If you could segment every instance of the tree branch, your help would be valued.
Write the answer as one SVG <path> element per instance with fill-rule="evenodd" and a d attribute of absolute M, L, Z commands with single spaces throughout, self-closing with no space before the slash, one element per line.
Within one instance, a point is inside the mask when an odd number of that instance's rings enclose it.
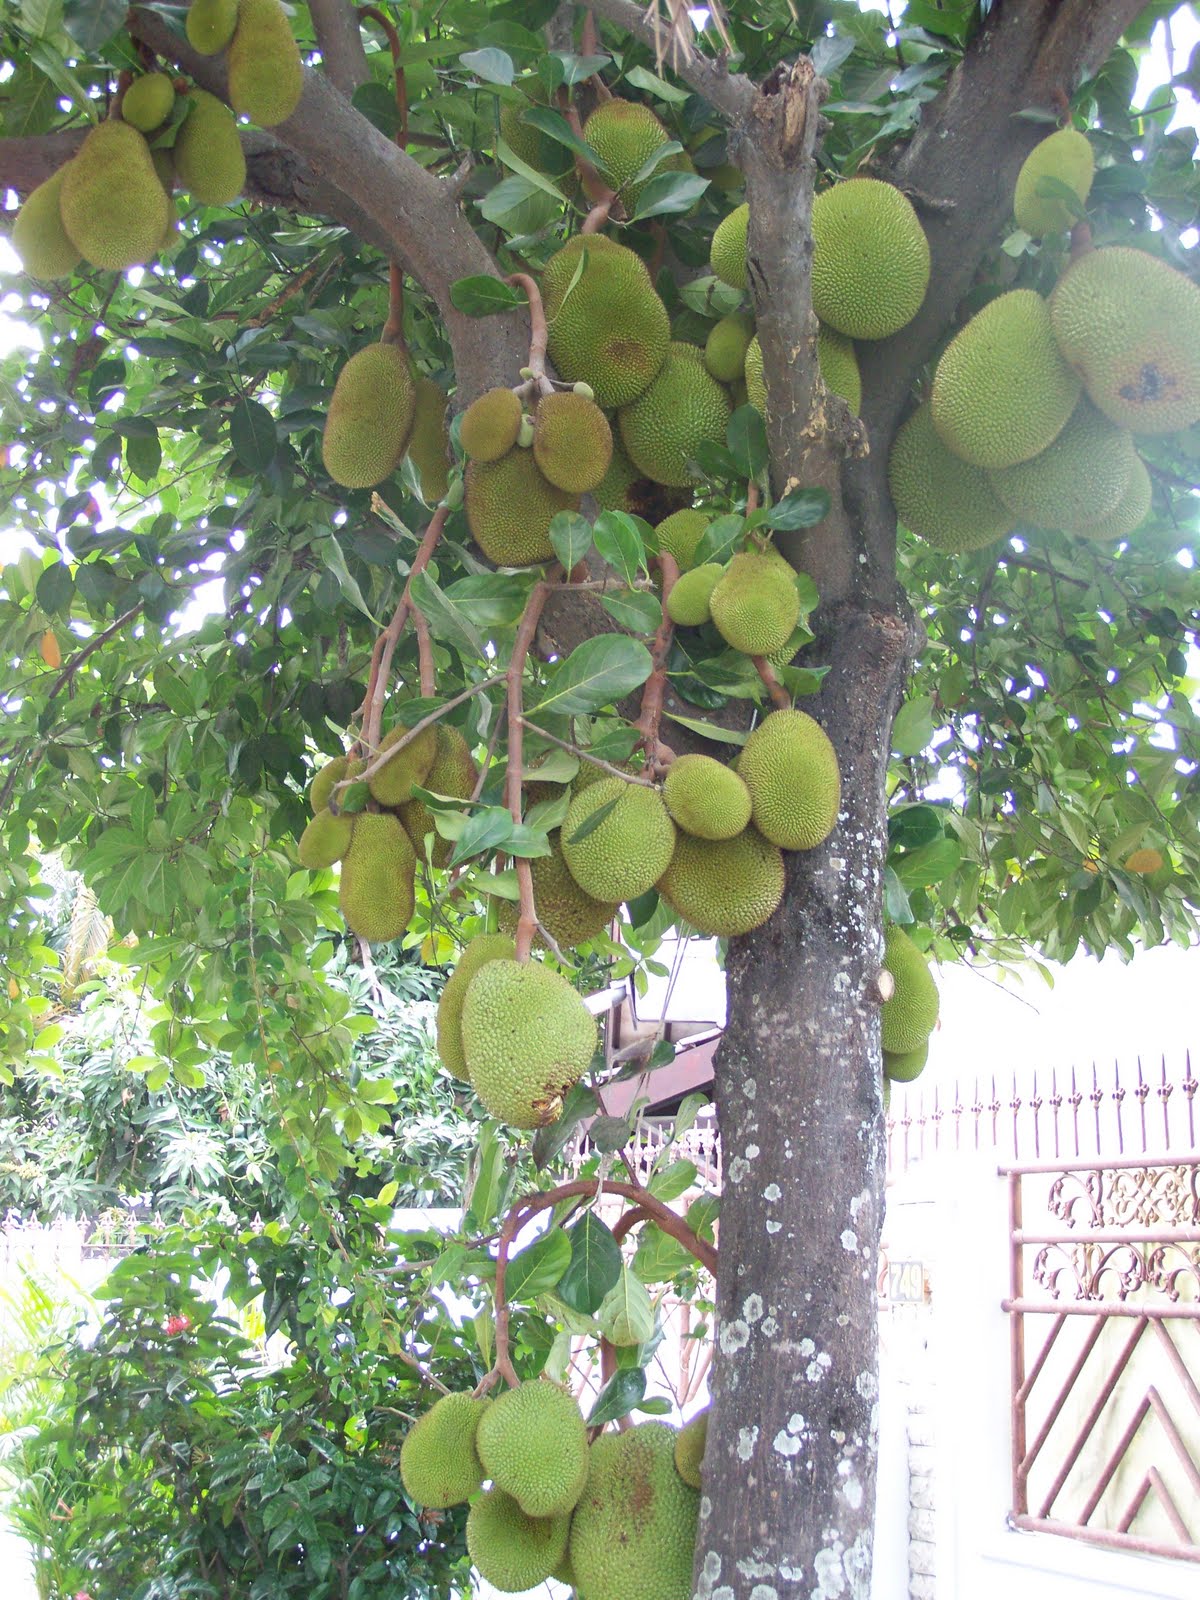
<path fill-rule="evenodd" d="M 755 91 L 752 82 L 743 75 L 729 73 L 726 58 L 713 60 L 693 50 L 686 56 L 681 52 L 670 63 L 671 69 L 733 124 L 740 125 L 748 115 Z M 629 0 L 587 0 L 592 12 L 648 46 L 657 53 L 660 37 L 645 9 Z"/>
<path fill-rule="evenodd" d="M 318 45 L 327 74 L 336 88 L 349 98 L 357 88 L 371 77 L 356 10 L 349 0 L 309 0 L 309 9 Z"/>

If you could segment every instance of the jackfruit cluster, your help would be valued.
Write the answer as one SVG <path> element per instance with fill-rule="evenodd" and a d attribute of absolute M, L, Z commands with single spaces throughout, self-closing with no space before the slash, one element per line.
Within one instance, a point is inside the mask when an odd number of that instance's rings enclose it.
<path fill-rule="evenodd" d="M 599 234 L 573 236 L 546 264 L 540 286 L 548 324 L 548 352 L 559 375 L 568 382 L 588 382 L 599 405 L 608 409 L 629 405 L 648 388 L 667 356 L 670 337 L 669 317 L 643 262 L 633 251 Z"/>

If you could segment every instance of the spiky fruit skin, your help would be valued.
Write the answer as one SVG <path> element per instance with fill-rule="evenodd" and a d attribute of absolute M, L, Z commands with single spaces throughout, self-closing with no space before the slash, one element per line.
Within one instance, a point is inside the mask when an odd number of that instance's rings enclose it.
<path fill-rule="evenodd" d="M 464 452 L 472 461 L 493 462 L 506 455 L 515 444 L 521 423 L 522 407 L 519 397 L 510 389 L 498 387 L 486 391 L 469 405 L 461 418 L 459 438 Z"/>
<path fill-rule="evenodd" d="M 1078 401 L 1081 385 L 1054 339 L 1049 306 L 1035 290 L 1019 289 L 1002 294 L 982 308 L 953 339 L 938 362 L 932 390 L 932 419 L 941 439 L 952 452 L 973 465 L 995 470 L 1028 460 L 1046 450 L 1065 425 Z"/>
<path fill-rule="evenodd" d="M 347 776 L 350 761 L 343 755 L 328 762 L 315 774 L 309 786 L 308 797 L 310 807 L 315 814 L 329 806 L 333 788 Z M 356 770 L 361 768 L 362 762 L 355 762 Z"/>
<path fill-rule="evenodd" d="M 411 842 L 399 821 L 386 813 L 357 812 L 349 847 L 343 859 L 339 887 L 339 904 L 350 931 L 369 942 L 389 942 L 402 935 L 413 915 L 416 858 Z"/>
<path fill-rule="evenodd" d="M 643 104 L 613 98 L 601 103 L 588 117 L 583 130 L 585 140 L 598 155 L 604 174 L 621 199 L 627 213 L 633 214 L 645 182 L 636 185 L 633 180 L 655 151 L 670 140 L 670 134 L 651 109 Z M 655 169 L 655 174 L 669 169 L 663 163 Z"/>
<path fill-rule="evenodd" d="M 679 344 L 673 344 L 655 378 L 640 396 L 617 413 L 623 445 L 631 461 L 651 480 L 679 488 L 691 482 L 690 465 L 703 441 L 723 444 L 732 408 L 726 390 L 711 377 L 701 361 Z"/>
<path fill-rule="evenodd" d="M 531 108 L 529 102 L 523 99 L 517 103 L 507 103 L 501 106 L 499 117 L 500 136 L 518 158 L 536 171 L 550 177 L 565 193 L 574 191 L 575 185 L 573 157 L 559 142 L 523 120 L 524 113 Z"/>
<path fill-rule="evenodd" d="M 930 273 L 929 244 L 912 204 L 898 189 L 875 178 L 854 178 L 839 183 L 816 197 L 812 209 L 812 303 L 819 320 L 852 339 L 878 340 L 890 336 L 909 323 L 923 304 Z"/>
<path fill-rule="evenodd" d="M 911 1082 L 919 1076 L 927 1063 L 929 1046 L 927 1040 L 914 1050 L 905 1053 L 883 1052 L 883 1069 L 887 1082 Z"/>
<path fill-rule="evenodd" d="M 468 526 L 479 549 L 498 567 L 524 567 L 551 559 L 554 552 L 549 537 L 549 525 L 557 512 L 579 510 L 579 496 L 555 487 L 547 481 L 529 450 L 513 449 L 499 461 L 489 463 L 469 462 L 465 476 L 465 503 Z"/>
<path fill-rule="evenodd" d="M 564 1095 L 586 1070 L 596 1046 L 596 1025 L 577 993 L 561 975 L 539 964 L 500 960 L 485 963 L 468 987 L 462 1013 L 462 1035 L 465 1063 L 472 1086 L 488 1111 L 514 1128 L 534 1129 L 558 1120 Z M 525 1503 L 525 1495 L 507 1481 L 501 1483 Z M 537 1514 L 551 1514 L 556 1505 Z"/>
<path fill-rule="evenodd" d="M 93 128 L 65 169 L 60 192 L 61 218 L 65 231 L 81 255 L 94 266 L 119 271 L 148 262 L 157 252 L 169 225 L 168 198 L 158 178 L 144 137 L 128 123 L 108 120 Z"/>
<path fill-rule="evenodd" d="M 36 279 L 48 281 L 67 276 L 80 262 L 80 251 L 64 229 L 60 208 L 60 194 L 67 168 L 65 164 L 30 193 L 22 205 L 13 224 L 12 242 L 25 270 Z"/>
<path fill-rule="evenodd" d="M 627 783 L 617 778 L 608 778 L 591 784 L 574 797 L 561 831 L 564 856 L 573 878 L 594 899 L 614 903 L 633 899 L 648 890 L 667 868 L 675 847 L 676 831 L 660 795 L 654 789 Z M 593 830 L 581 839 L 574 837 L 595 812 L 615 801 L 612 809 Z"/>
<path fill-rule="evenodd" d="M 756 334 L 749 343 L 744 362 L 743 374 L 747 395 L 747 401 L 766 416 L 767 394 L 764 374 L 763 359 L 760 340 Z"/>
<path fill-rule="evenodd" d="M 443 1396 L 411 1426 L 401 1447 L 400 1472 L 406 1493 L 419 1506 L 441 1509 L 463 1503 L 480 1489 L 485 1475 L 476 1450 L 477 1430 L 491 1403 L 485 1399 L 476 1399 L 468 1393 L 453 1393 Z"/>
<path fill-rule="evenodd" d="M 399 345 L 378 343 L 359 350 L 341 368 L 329 406 L 323 435 L 322 450 L 326 473 L 339 485 L 349 488 L 367 488 L 381 483 L 394 471 L 406 449 L 415 410 L 415 387 L 406 353 Z"/>
<path fill-rule="evenodd" d="M 856 353 L 852 341 L 843 334 L 822 324 L 818 329 L 817 340 L 818 363 L 822 379 L 829 391 L 845 400 L 851 411 L 857 414 L 861 409 L 862 398 L 861 377 Z"/>
<path fill-rule="evenodd" d="M 478 773 L 466 739 L 457 730 L 440 721 L 436 726 L 436 745 L 431 763 L 420 785 L 436 794 L 465 801 L 471 796 Z M 418 799 L 407 799 L 400 807 L 401 819 L 417 851 L 424 857 L 424 839 L 431 833 L 434 837 L 432 860 L 435 866 L 444 868 L 452 851 L 451 842 L 437 834 L 433 815 L 424 802 Z"/>
<path fill-rule="evenodd" d="M 539 920 L 561 950 L 573 949 L 597 937 L 612 923 L 619 907 L 615 903 L 598 901 L 583 891 L 571 875 L 562 854 L 561 829 L 549 833 L 550 855 L 535 858 L 530 862 L 536 910 Z M 499 911 L 500 925 L 508 932 L 515 932 L 519 907 L 512 901 L 501 901 Z M 540 932 L 535 936 L 534 945 L 545 947 L 545 942 Z"/>
<path fill-rule="evenodd" d="M 155 72 L 137 77 L 126 91 L 121 101 L 121 117 L 144 135 L 160 127 L 170 114 L 174 104 L 175 94 L 173 82 L 167 74 Z"/>
<path fill-rule="evenodd" d="M 786 881 L 782 852 L 751 826 L 732 839 L 709 841 L 681 833 L 670 864 L 656 886 L 661 896 L 677 915 L 702 934 L 723 937 L 742 935 L 765 923 L 780 905 Z"/>
<path fill-rule="evenodd" d="M 565 1556 L 570 1524 L 570 1514 L 541 1518 L 529 1517 L 512 1496 L 496 1488 L 484 1492 L 472 1506 L 466 1524 L 467 1548 L 476 1569 L 489 1586 L 503 1593 L 522 1593 L 546 1581 Z"/>
<path fill-rule="evenodd" d="M 246 166 L 235 118 L 227 106 L 216 97 L 201 89 L 193 89 L 187 96 L 190 108 L 187 117 L 179 127 L 173 149 L 175 170 L 181 183 L 199 203 L 206 205 L 226 205 L 236 199 L 245 184 Z"/>
<path fill-rule="evenodd" d="M 1014 214 L 1018 226 L 1036 238 L 1070 229 L 1077 219 L 1063 199 L 1043 196 L 1037 193 L 1037 186 L 1043 178 L 1054 178 L 1071 188 L 1082 206 L 1089 196 L 1095 170 L 1093 153 L 1089 142 L 1083 134 L 1072 128 L 1064 128 L 1050 135 L 1034 147 L 1020 169 L 1014 191 Z"/>
<path fill-rule="evenodd" d="M 1014 517 L 997 497 L 986 470 L 969 464 L 947 448 L 934 426 L 931 408 L 927 402 L 909 417 L 896 434 L 889 460 L 889 485 L 899 520 L 911 531 L 938 549 L 954 555 L 983 547 L 1011 532 Z"/>
<path fill-rule="evenodd" d="M 663 796 L 667 809 L 677 826 L 689 835 L 708 840 L 731 839 L 743 831 L 750 822 L 751 802 L 749 792 L 741 778 L 722 762 L 701 754 L 686 754 L 671 762 L 664 784 Z"/>
<path fill-rule="evenodd" d="M 462 1010 L 468 988 L 476 973 L 489 961 L 502 959 L 511 961 L 515 959 L 515 944 L 507 934 L 485 934 L 476 935 L 465 947 L 440 996 L 436 1018 L 436 1034 L 438 1054 L 443 1064 L 455 1077 L 469 1082 L 462 1040 Z"/>
<path fill-rule="evenodd" d="M 278 0 L 240 0 L 236 28 L 228 49 L 228 82 L 230 102 L 238 116 L 245 116 L 261 127 L 273 127 L 288 119 L 298 107 L 303 85 L 303 70 L 300 55 L 287 15 Z"/>
<path fill-rule="evenodd" d="M 676 1437 L 674 1451 L 676 1468 L 685 1483 L 696 1489 L 701 1489 L 701 1467 L 706 1444 L 709 1409 L 706 1407 L 681 1428 Z"/>
<path fill-rule="evenodd" d="M 704 349 L 704 363 L 711 376 L 724 384 L 733 384 L 743 376 L 747 349 L 754 335 L 754 320 L 746 313 L 733 313 L 720 319 L 709 332 Z"/>
<path fill-rule="evenodd" d="M 579 1500 L 589 1473 L 586 1428 L 578 1405 L 568 1392 L 549 1382 L 534 1379 L 504 1392 L 490 1406 L 477 1438 L 477 1447 L 486 1471 L 496 1485 L 514 1498 L 528 1517 L 558 1517 L 571 1512 Z"/>
<path fill-rule="evenodd" d="M 907 1055 L 924 1045 L 937 1022 L 939 1009 L 938 991 L 923 954 L 903 929 L 894 925 L 886 929 L 883 967 L 894 978 L 894 992 L 881 1006 L 881 1040 L 883 1050 L 893 1055 Z"/>
<path fill-rule="evenodd" d="M 408 443 L 407 454 L 417 473 L 422 498 L 427 505 L 436 505 L 446 494 L 449 481 L 449 435 L 445 420 L 446 398 L 439 386 L 430 378 L 422 376 L 416 379 L 413 427 Z"/>
<path fill-rule="evenodd" d="M 613 440 L 608 420 L 594 401 L 581 394 L 561 392 L 540 399 L 534 419 L 533 455 L 545 478 L 556 488 L 575 494 L 590 492 L 602 481 L 612 460 Z"/>
<path fill-rule="evenodd" d="M 549 328 L 549 355 L 561 377 L 568 382 L 586 381 L 592 388 L 598 405 L 610 409 L 629 404 L 647 388 L 665 359 L 670 341 L 669 318 L 644 264 L 632 251 L 600 235 L 576 235 L 547 262 L 541 286 Z M 584 252 L 588 258 L 577 283 L 572 282 Z"/>
<path fill-rule="evenodd" d="M 1160 851 L 1151 847 L 1142 847 L 1131 853 L 1123 862 L 1123 866 L 1126 871 L 1142 876 L 1150 877 L 1159 872 L 1164 865 L 1164 857 Z"/>
<path fill-rule="evenodd" d="M 826 732 L 806 713 L 795 710 L 777 710 L 768 715 L 749 737 L 738 760 L 738 773 L 750 792 L 754 825 L 768 840 L 786 850 L 805 850 L 819 846 L 834 828 L 840 803 L 840 776 L 836 754 Z"/>
<path fill-rule="evenodd" d="M 1064 357 L 1080 376 L 1091 400 L 1111 420 L 1137 434 L 1177 432 L 1200 420 L 1200 288 L 1178 271 L 1144 252 L 1124 247 L 1105 247 L 1082 255 L 1057 283 L 1049 305 L 1054 334 Z"/>
<path fill-rule="evenodd" d="M 699 542 L 712 519 L 708 513 L 694 508 L 684 508 L 663 519 L 655 529 L 659 550 L 672 556 L 683 573 L 692 567 Z"/>
<path fill-rule="evenodd" d="M 991 485 L 998 498 L 1020 522 L 1041 528 L 1080 533 L 1101 523 L 1116 511 L 1128 489 L 1136 458 L 1130 433 L 1109 420 L 1083 396 L 1063 429 L 1048 449 L 1029 461 L 989 474 Z"/>
<path fill-rule="evenodd" d="M 744 552 L 735 556 L 711 594 L 710 606 L 713 623 L 729 645 L 748 656 L 772 655 L 787 643 L 799 619 L 800 603 L 794 580 L 785 562 L 754 552 Z"/>
<path fill-rule="evenodd" d="M 1108 517 L 1079 531 L 1082 536 L 1095 541 L 1101 541 L 1121 539 L 1135 532 L 1145 521 L 1150 512 L 1152 503 L 1152 486 L 1149 474 L 1143 460 L 1135 455 L 1126 492 L 1117 506 Z"/>
<path fill-rule="evenodd" d="M 666 609 L 671 621 L 680 626 L 700 626 L 711 619 L 711 594 L 724 575 L 724 568 L 717 563 L 708 563 L 682 574 L 673 586 L 668 596 Z"/>
<path fill-rule="evenodd" d="M 385 807 L 399 807 L 409 801 L 413 784 L 424 784 L 438 752 L 438 729 L 436 723 L 422 731 L 367 780 L 372 798 Z M 390 750 L 410 734 L 411 728 L 399 723 L 381 739 L 378 755 Z"/>
<path fill-rule="evenodd" d="M 701 1494 L 682 1479 L 674 1464 L 675 1430 L 661 1423 L 649 1421 L 622 1433 L 603 1434 L 593 1442 L 587 1484 L 572 1521 L 569 1555 L 580 1593 L 609 1600 L 689 1600 Z"/>
<path fill-rule="evenodd" d="M 742 204 L 721 221 L 714 232 L 710 249 L 710 265 L 717 278 L 735 289 L 744 290 L 746 286 L 746 262 L 749 204 Z"/>
<path fill-rule="evenodd" d="M 340 813 L 336 815 L 326 808 L 317 812 L 307 825 L 298 842 L 298 854 L 301 865 L 310 870 L 327 869 L 342 859 L 349 849 L 354 823 L 353 817 Z"/>
<path fill-rule="evenodd" d="M 186 18 L 186 29 L 188 40 L 199 53 L 206 55 L 216 54 L 225 49 L 232 39 L 237 25 L 238 11 L 238 0 L 193 0 Z"/>

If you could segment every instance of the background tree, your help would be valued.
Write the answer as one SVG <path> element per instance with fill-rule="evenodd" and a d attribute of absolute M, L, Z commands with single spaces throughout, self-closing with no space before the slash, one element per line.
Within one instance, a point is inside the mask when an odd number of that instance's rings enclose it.
<path fill-rule="evenodd" d="M 24 299 L 43 348 L 7 363 L 11 518 L 37 545 L 6 569 L 2 639 L 12 661 L 3 824 L 10 886 L 8 1059 L 36 1073 L 56 1041 L 38 1029 L 54 961 L 41 941 L 33 845 L 61 848 L 133 945 L 128 956 L 159 1005 L 149 1040 L 158 1066 L 181 1080 L 216 1048 L 274 1078 L 297 1207 L 390 1116 L 346 1067 L 357 1021 L 325 975 L 337 916 L 328 878 L 298 876 L 293 851 L 313 749 L 332 755 L 370 687 L 380 621 L 416 608 L 391 661 L 417 716 L 434 683 L 478 749 L 500 726 L 488 699 L 496 659 L 543 686 L 570 652 L 637 614 L 644 526 L 628 518 L 591 559 L 629 568 L 615 616 L 594 590 L 543 591 L 529 575 L 490 575 L 451 513 L 425 582 L 413 577 L 433 548 L 412 466 L 371 496 L 340 491 L 321 469 L 320 434 L 336 369 L 387 321 L 457 410 L 534 362 L 525 292 L 497 281 L 543 263 L 599 198 L 570 116 L 609 91 L 653 104 L 704 175 L 658 172 L 651 207 L 620 229 L 654 264 L 679 337 L 701 336 L 725 303 L 704 270 L 714 226 L 740 196 L 749 203 L 748 274 L 767 394 L 765 446 L 745 419 L 703 463 L 702 501 L 743 523 L 765 496 L 782 548 L 818 596 L 800 664 L 780 673 L 832 738 L 842 775 L 843 811 L 825 845 L 787 856 L 787 894 L 775 917 L 728 949 L 729 1021 L 716 1080 L 725 1162 L 714 1409 L 705 1471 L 740 1490 L 705 1503 L 696 1559 L 702 1595 L 866 1593 L 874 1487 L 875 1259 L 882 1195 L 879 1034 L 882 907 L 946 959 L 973 948 L 999 958 L 1192 937 L 1197 874 L 1194 716 L 1184 675 L 1196 621 L 1191 431 L 1149 441 L 1154 515 L 1131 543 L 1105 547 L 1034 532 L 952 559 L 897 533 L 885 472 L 893 438 L 951 333 L 1000 286 L 1051 287 L 1066 250 L 1011 230 L 1013 181 L 1047 124 L 1069 113 L 1089 128 L 1102 163 L 1088 208 L 1096 240 L 1145 242 L 1186 270 L 1197 192 L 1193 133 L 1169 133 L 1170 97 L 1134 113 L 1137 53 L 1170 6 L 1108 0 L 906 6 L 895 20 L 850 6 L 759 5 L 692 40 L 685 12 L 594 0 L 590 22 L 552 4 L 363 8 L 317 0 L 292 19 L 309 62 L 297 111 L 267 133 L 246 131 L 244 204 L 185 208 L 182 242 L 145 275 L 84 269 Z M 60 167 L 127 73 L 156 59 L 219 97 L 229 92 L 223 57 L 200 56 L 183 37 L 179 6 L 6 5 L 3 181 L 23 196 Z M 918 314 L 894 336 L 861 346 L 862 416 L 830 397 L 819 378 L 810 292 L 812 199 L 817 179 L 865 172 L 899 186 L 916 204 L 932 253 L 931 287 Z M 742 733 L 770 678 L 690 656 L 678 652 L 613 676 L 575 703 L 603 736 L 643 682 L 661 696 L 667 742 Z M 407 940 L 432 960 L 480 924 L 486 848 L 537 854 L 539 833 L 504 832 L 495 782 L 463 825 L 455 891 L 427 875 Z M 501 108 L 515 106 L 585 180 L 570 196 L 497 137 Z M 639 904 L 622 947 L 599 942 L 579 976 L 646 971 L 666 918 Z M 218 568 L 225 607 L 182 634 L 170 618 Z M 1139 846 L 1163 857 L 1154 880 L 1125 865 Z M 533 595 L 546 607 L 532 660 L 527 629 Z"/>

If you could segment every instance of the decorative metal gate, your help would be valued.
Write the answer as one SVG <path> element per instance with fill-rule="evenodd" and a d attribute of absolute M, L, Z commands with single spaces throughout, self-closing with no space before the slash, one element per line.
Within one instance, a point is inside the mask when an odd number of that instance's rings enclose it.
<path fill-rule="evenodd" d="M 1011 1323 L 1013 1524 L 1126 1550 L 1200 1562 L 1200 1168 L 1200 1156 L 1188 1155 L 1005 1166 L 1010 1199 L 1011 1295 L 1003 1302 Z"/>

